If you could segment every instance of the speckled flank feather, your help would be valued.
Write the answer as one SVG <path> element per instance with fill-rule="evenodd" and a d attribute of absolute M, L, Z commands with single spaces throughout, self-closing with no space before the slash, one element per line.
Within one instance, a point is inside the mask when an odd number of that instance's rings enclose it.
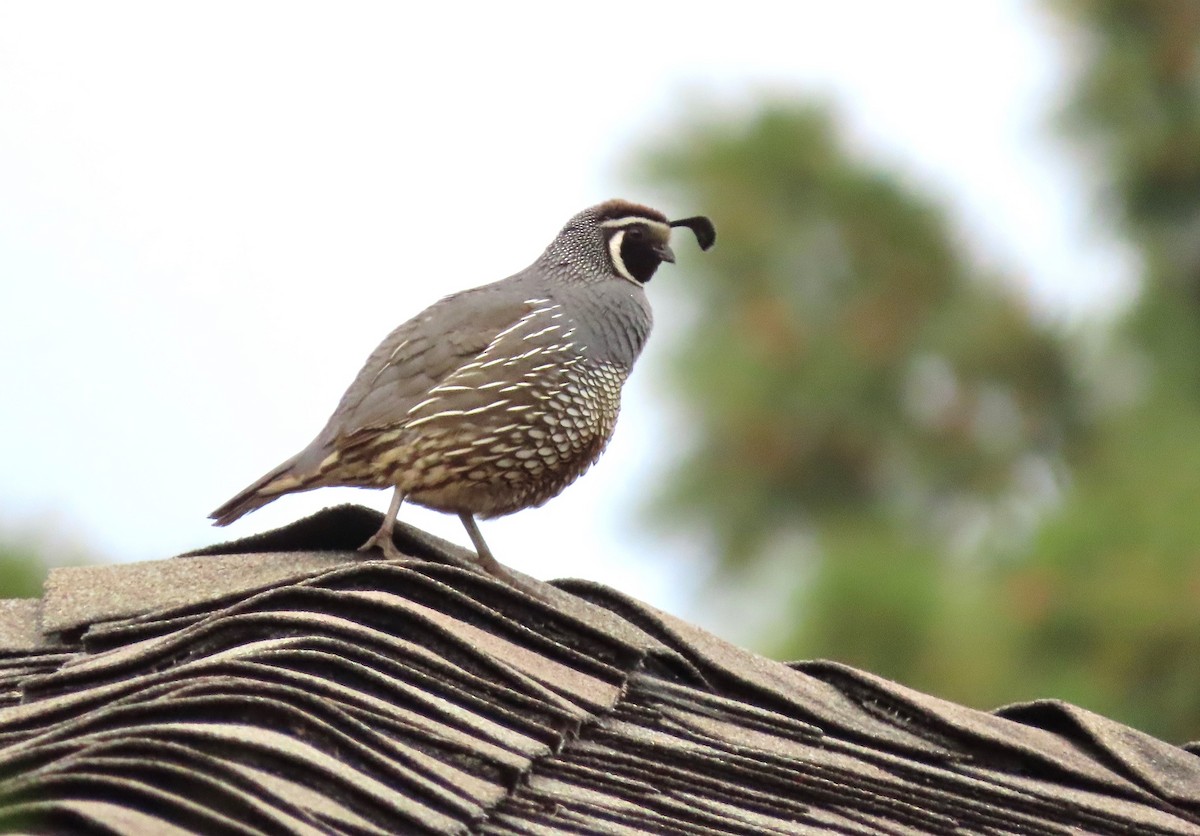
<path fill-rule="evenodd" d="M 469 510 L 482 516 L 497 516 L 543 503 L 571 483 L 597 459 L 616 425 L 621 387 L 628 372 L 609 363 L 592 363 L 574 342 L 578 330 L 564 316 L 561 305 L 543 298 L 527 300 L 530 312 L 500 334 L 475 359 L 458 368 L 409 409 L 397 424 L 360 433 L 348 439 L 334 468 L 342 480 L 381 487 L 398 485 L 413 502 L 443 511 Z"/>
<path fill-rule="evenodd" d="M 471 533 L 474 516 L 492 517 L 539 505 L 562 491 L 596 461 L 613 433 L 619 410 L 621 389 L 651 330 L 652 316 L 642 286 L 664 256 L 670 258 L 668 220 L 660 212 L 625 201 L 608 201 L 574 216 L 531 267 L 507 279 L 448 296 L 396 329 L 373 353 L 314 442 L 212 514 L 222 526 L 286 493 L 326 486 L 396 487 L 402 497 L 429 508 L 461 514 Z M 639 262 L 627 269 L 621 258 L 631 247 Z"/>

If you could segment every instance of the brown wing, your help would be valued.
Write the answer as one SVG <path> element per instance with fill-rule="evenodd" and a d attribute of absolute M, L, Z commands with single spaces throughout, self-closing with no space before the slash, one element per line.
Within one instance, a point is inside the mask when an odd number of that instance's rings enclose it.
<path fill-rule="evenodd" d="M 401 424 L 411 409 L 427 398 L 429 391 L 479 355 L 504 331 L 520 321 L 536 306 L 519 294 L 514 296 L 511 289 L 489 285 L 448 296 L 393 331 L 372 354 L 346 393 L 314 445 L 325 449 L 338 446 L 338 440 Z"/>

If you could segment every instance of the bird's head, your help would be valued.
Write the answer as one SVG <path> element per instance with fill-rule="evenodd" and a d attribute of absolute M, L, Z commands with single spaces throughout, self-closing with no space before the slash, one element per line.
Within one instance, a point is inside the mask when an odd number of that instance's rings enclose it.
<path fill-rule="evenodd" d="M 584 210 L 569 221 L 552 247 L 564 255 L 608 276 L 614 275 L 639 286 L 649 281 L 662 262 L 675 262 L 675 257 L 669 243 L 672 228 L 687 227 L 693 231 L 702 250 L 708 250 L 715 241 L 715 229 L 708 217 L 698 216 L 671 221 L 662 213 L 646 206 L 619 199 L 613 199 Z"/>

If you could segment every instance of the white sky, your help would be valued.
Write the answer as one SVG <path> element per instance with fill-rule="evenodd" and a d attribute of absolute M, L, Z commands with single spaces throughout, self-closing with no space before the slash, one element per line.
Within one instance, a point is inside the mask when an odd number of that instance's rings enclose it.
<path fill-rule="evenodd" d="M 395 326 L 447 292 L 507 276 L 532 261 L 571 213 L 613 195 L 646 200 L 654 195 L 618 177 L 637 141 L 668 135 L 687 102 L 738 108 L 762 91 L 834 98 L 861 148 L 896 163 L 951 204 L 980 257 L 1016 275 L 1039 309 L 1052 316 L 1099 310 L 1121 295 L 1128 258 L 1085 236 L 1084 193 L 1045 129 L 1064 72 L 1060 52 L 1035 3 L 999 0 L 566 4 L 492 3 L 471 11 L 448 4 L 29 2 L 0 4 L 0 526 L 47 528 L 115 560 L 155 558 L 280 525 L 328 504 L 351 500 L 386 508 L 384 492 L 326 490 L 282 499 L 225 530 L 208 527 L 207 512 L 311 440 L 370 351 Z M 669 609 L 681 609 L 689 557 L 670 557 L 630 522 L 664 465 L 656 453 L 672 432 L 652 368 L 664 345 L 653 339 L 629 390 L 615 441 L 597 468 L 550 505 L 482 526 L 499 559 L 539 577 L 582 576 L 608 582 Z M 457 520 L 409 507 L 401 518 L 466 544 Z M 666 267 L 649 289 L 687 282 L 685 269 Z M 720 207 L 660 206 L 670 214 L 720 213 Z M 656 319 L 672 319 L 659 291 Z"/>

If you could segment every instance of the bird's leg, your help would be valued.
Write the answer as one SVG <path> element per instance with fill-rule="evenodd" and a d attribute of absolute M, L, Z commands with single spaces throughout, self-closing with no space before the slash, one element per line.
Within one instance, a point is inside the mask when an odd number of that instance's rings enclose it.
<path fill-rule="evenodd" d="M 468 512 L 460 512 L 459 517 L 471 539 L 477 552 L 479 565 L 486 573 L 536 598 L 544 601 L 548 600 L 545 594 L 537 588 L 519 578 L 495 559 L 483 538 L 473 515 Z"/>
<path fill-rule="evenodd" d="M 514 580 L 510 572 L 495 559 L 485 541 L 472 514 L 468 512 L 460 512 L 459 517 L 467 532 L 477 552 L 479 564 L 487 573 L 506 581 L 510 582 Z"/>
<path fill-rule="evenodd" d="M 403 492 L 398 486 L 394 492 L 389 509 L 379 530 L 373 535 L 360 547 L 358 551 L 367 551 L 378 546 L 385 558 L 389 560 L 401 560 L 403 556 L 395 545 L 393 538 L 393 533 L 399 510 L 404 498 Z"/>

